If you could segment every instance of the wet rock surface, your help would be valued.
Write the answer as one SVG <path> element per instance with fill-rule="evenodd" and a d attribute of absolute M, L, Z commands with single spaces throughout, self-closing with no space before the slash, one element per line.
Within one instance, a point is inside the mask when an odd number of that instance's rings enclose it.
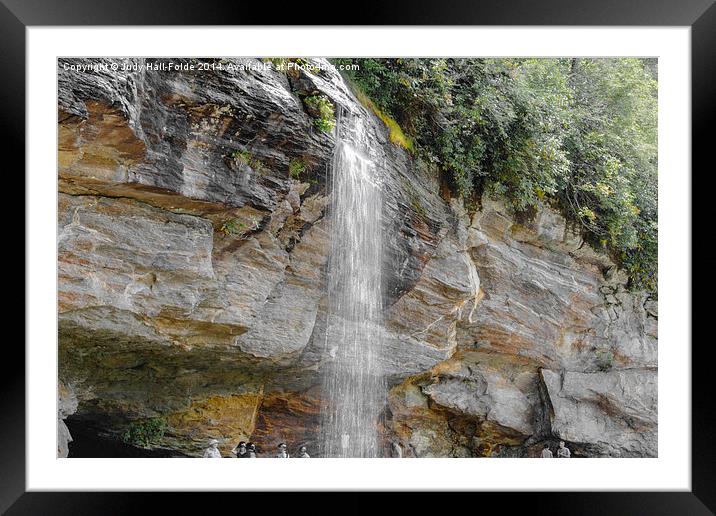
<path fill-rule="evenodd" d="M 325 274 L 329 237 L 327 173 L 335 142 L 333 135 L 318 130 L 301 97 L 322 92 L 339 108 L 361 113 L 368 121 L 379 154 L 372 157 L 383 170 L 385 253 L 382 272 L 385 298 L 384 368 L 391 382 L 383 438 L 401 443 L 406 456 L 529 456 L 542 440 L 562 438 L 586 455 L 656 456 L 657 302 L 643 294 L 626 291 L 624 278 L 606 256 L 592 250 L 558 213 L 546 207 L 527 219 L 510 212 L 501 202 L 485 197 L 475 213 L 442 196 L 438 172 L 390 142 L 383 124 L 358 102 L 336 72 L 285 74 L 267 66 L 259 69 L 190 72 L 66 70 L 58 63 L 59 177 L 58 231 L 60 408 L 58 415 L 58 456 L 66 456 L 71 437 L 64 420 L 84 422 L 103 438 L 117 439 L 130 423 L 161 417 L 168 427 L 156 448 L 180 455 L 199 456 L 210 438 L 218 438 L 223 456 L 241 440 L 252 440 L 271 452 L 277 441 L 306 444 L 313 456 L 318 441 L 321 371 L 325 360 Z M 289 165 L 298 159 L 306 168 L 297 178 L 289 175 Z M 226 62 L 256 64 L 257 60 L 231 60 Z"/>

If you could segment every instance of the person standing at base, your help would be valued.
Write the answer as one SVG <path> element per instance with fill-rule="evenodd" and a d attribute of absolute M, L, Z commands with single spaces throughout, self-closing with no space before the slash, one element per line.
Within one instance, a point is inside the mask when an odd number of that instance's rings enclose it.
<path fill-rule="evenodd" d="M 557 457 L 560 458 L 571 458 L 571 453 L 569 449 L 565 446 L 565 442 L 564 441 L 560 441 L 559 443 L 559 447 L 557 451 Z"/>
<path fill-rule="evenodd" d="M 249 458 L 246 442 L 242 441 L 238 443 L 238 444 L 232 451 L 236 456 L 238 458 Z"/>
<path fill-rule="evenodd" d="M 247 445 L 247 458 L 257 458 L 256 444 L 249 442 Z"/>
<path fill-rule="evenodd" d="M 306 446 L 301 446 L 298 453 L 297 458 L 310 458 L 310 456 L 307 452 L 307 450 Z"/>
<path fill-rule="evenodd" d="M 209 443 L 209 447 L 204 450 L 203 458 L 222 458 L 220 452 L 218 449 L 219 440 L 213 439 Z"/>
<path fill-rule="evenodd" d="M 287 451 L 287 447 L 286 443 L 281 442 L 278 446 L 278 451 L 276 457 L 277 458 L 289 458 L 289 455 Z"/>
<path fill-rule="evenodd" d="M 545 442 L 543 449 L 541 453 L 541 458 L 553 458 L 553 455 L 549 448 L 549 444 Z"/>

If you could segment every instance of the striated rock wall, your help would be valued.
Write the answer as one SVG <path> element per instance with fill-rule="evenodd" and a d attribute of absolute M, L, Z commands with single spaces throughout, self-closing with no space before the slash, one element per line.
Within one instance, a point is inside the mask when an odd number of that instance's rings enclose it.
<path fill-rule="evenodd" d="M 396 389 L 390 403 L 396 434 L 416 456 L 538 456 L 542 443 L 565 439 L 578 456 L 657 456 L 657 304 L 643 293 L 626 291 L 626 278 L 607 257 L 593 252 L 559 214 L 547 207 L 528 220 L 521 220 L 500 202 L 485 198 L 479 210 L 470 216 L 453 203 L 457 221 L 456 235 L 464 235 L 465 248 L 480 277 L 479 304 L 457 320 L 455 334 L 457 352 L 422 375 L 413 376 Z M 464 428 L 466 417 L 470 422 L 467 432 L 454 430 L 455 425 Z M 409 402 L 404 397 L 407 388 L 413 394 Z M 426 428 L 434 428 L 430 438 L 425 437 Z"/>
<path fill-rule="evenodd" d="M 385 368 L 392 384 L 384 425 L 385 443 L 400 441 L 407 456 L 530 456 L 543 441 L 564 438 L 579 455 L 656 456 L 657 302 L 625 290 L 625 278 L 606 257 L 592 251 L 558 213 L 545 206 L 533 217 L 518 217 L 497 200 L 484 198 L 478 211 L 469 214 L 460 202 L 442 197 L 439 173 L 389 142 L 383 123 L 358 103 L 336 71 L 288 74 L 271 69 L 169 72 L 151 71 L 67 71 L 59 60 L 58 274 L 60 408 L 58 454 L 66 454 L 70 435 L 62 420 L 70 417 L 116 439 L 130 423 L 162 417 L 168 429 L 157 446 L 187 455 L 199 455 L 209 438 L 218 438 L 224 455 L 240 440 L 253 440 L 269 454 L 277 441 L 316 446 L 321 394 L 319 377 L 325 357 L 325 267 L 328 250 L 326 176 L 335 140 L 317 129 L 301 97 L 323 92 L 341 109 L 357 112 L 369 120 L 384 175 L 385 293 Z M 307 167 L 299 177 L 291 177 L 288 166 L 298 160 Z M 220 61 L 258 65 L 255 59 Z M 144 59 L 113 61 L 143 64 Z"/>

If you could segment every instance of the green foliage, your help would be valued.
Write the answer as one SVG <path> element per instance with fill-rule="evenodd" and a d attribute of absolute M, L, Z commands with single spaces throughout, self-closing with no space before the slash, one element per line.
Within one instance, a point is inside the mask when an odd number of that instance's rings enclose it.
<path fill-rule="evenodd" d="M 613 368 L 615 359 L 614 354 L 610 351 L 598 351 L 596 354 L 596 364 L 598 369 L 603 372 L 609 371 Z"/>
<path fill-rule="evenodd" d="M 379 117 L 386 126 L 389 132 L 389 138 L 392 143 L 410 151 L 414 150 L 414 143 L 412 139 L 406 136 L 399 124 L 395 120 L 382 110 L 364 93 L 360 89 L 357 85 L 353 85 L 354 91 L 357 99 L 366 107 Z"/>
<path fill-rule="evenodd" d="M 163 437 L 168 427 L 167 421 L 162 418 L 152 418 L 131 422 L 127 428 L 123 433 L 121 437 L 123 442 L 136 446 L 147 448 L 158 443 Z"/>
<path fill-rule="evenodd" d="M 233 158 L 236 163 L 240 163 L 248 165 L 252 158 L 250 153 L 246 150 L 238 150 L 232 153 Z"/>
<path fill-rule="evenodd" d="M 518 212 L 527 212 L 547 202 L 560 208 L 569 219 L 581 225 L 590 244 L 607 250 L 630 275 L 631 286 L 657 291 L 657 89 L 654 60 L 630 58 L 622 59 L 510 59 L 398 59 L 336 59 L 337 64 L 360 64 L 360 70 L 345 73 L 370 99 L 377 111 L 383 112 L 401 128 L 423 158 L 438 165 L 446 174 L 456 193 L 468 200 L 486 190 L 506 198 Z"/>
<path fill-rule="evenodd" d="M 228 219 L 222 223 L 218 230 L 226 236 L 245 235 L 260 228 L 261 224 L 261 220 L 255 216 L 251 216 L 248 221 L 244 222 L 237 218 Z"/>
<path fill-rule="evenodd" d="M 327 96 L 320 94 L 305 97 L 303 100 L 310 114 L 315 117 L 314 123 L 317 128 L 324 132 L 331 132 L 335 126 L 336 122 L 335 113 L 335 108 Z"/>
<path fill-rule="evenodd" d="M 264 174 L 267 170 L 266 166 L 259 159 L 255 157 L 247 150 L 236 150 L 231 155 L 235 164 L 240 165 L 245 165 L 249 167 L 255 171 L 260 174 Z"/>
<path fill-rule="evenodd" d="M 565 142 L 572 164 L 568 183 L 563 196 L 571 209 L 590 208 L 596 213 L 593 221 L 584 221 L 593 239 L 605 243 L 629 274 L 633 286 L 656 292 L 657 284 L 657 85 L 649 65 L 650 60 L 628 59 L 572 59 L 569 77 L 574 91 L 572 110 L 572 125 Z"/>
<path fill-rule="evenodd" d="M 219 229 L 219 231 L 225 234 L 226 236 L 240 234 L 246 229 L 246 225 L 237 219 L 229 219 L 223 223 Z"/>
<path fill-rule="evenodd" d="M 302 160 L 298 159 L 293 159 L 289 164 L 289 177 L 294 179 L 299 180 L 304 173 L 306 172 L 307 168 L 306 164 Z"/>

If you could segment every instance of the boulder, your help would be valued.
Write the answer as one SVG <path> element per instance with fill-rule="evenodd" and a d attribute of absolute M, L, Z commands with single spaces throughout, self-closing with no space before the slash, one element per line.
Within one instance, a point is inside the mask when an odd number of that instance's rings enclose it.
<path fill-rule="evenodd" d="M 586 373 L 576 372 L 558 372 L 542 369 L 539 373 L 545 389 L 549 410 L 552 433 L 561 439 L 587 445 L 588 450 L 594 455 L 616 457 L 656 457 L 658 453 L 657 430 L 657 373 L 653 370 L 628 370 Z"/>
<path fill-rule="evenodd" d="M 527 360 L 517 357 L 491 353 L 461 352 L 432 368 L 429 372 L 410 377 L 392 389 L 389 398 L 392 420 L 392 429 L 417 456 L 440 456 L 447 450 L 461 450 L 460 454 L 466 456 L 480 456 L 497 454 L 503 447 L 519 447 L 531 437 L 543 433 L 542 414 L 539 396 L 537 368 Z M 425 440 L 425 431 L 429 427 L 434 434 L 441 427 L 441 439 Z"/>

